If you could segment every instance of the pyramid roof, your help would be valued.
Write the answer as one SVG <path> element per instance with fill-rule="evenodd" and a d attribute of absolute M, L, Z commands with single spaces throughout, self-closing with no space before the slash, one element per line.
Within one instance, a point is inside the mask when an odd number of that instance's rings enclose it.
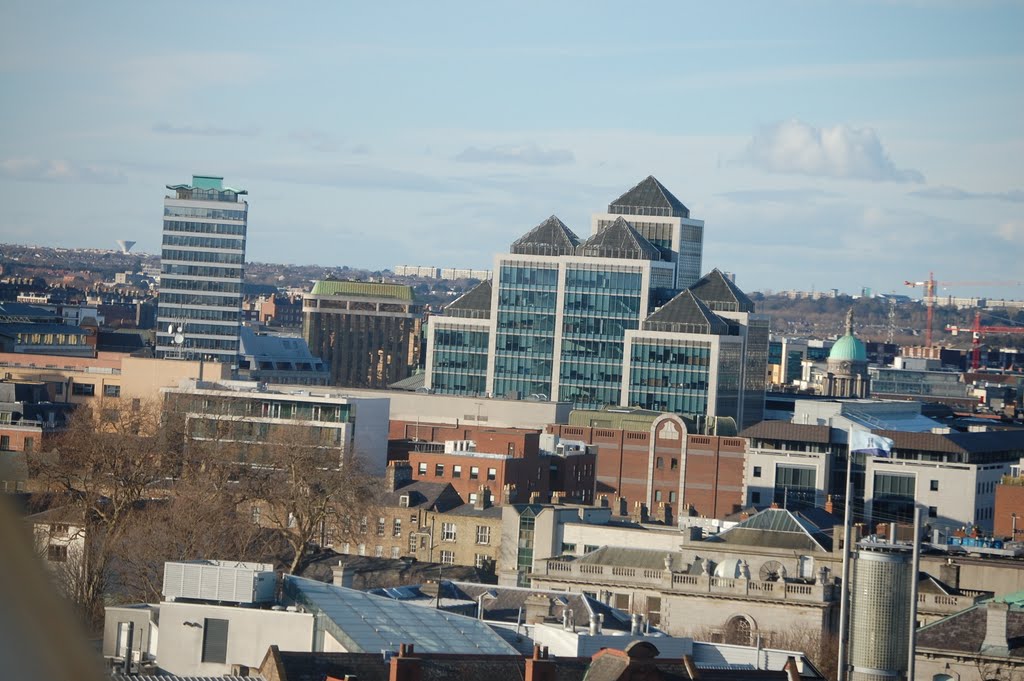
<path fill-rule="evenodd" d="M 623 218 L 619 216 L 613 223 L 592 236 L 576 248 L 576 255 L 593 257 L 614 258 L 621 258 L 656 261 L 661 260 L 661 251 L 644 237 Z"/>
<path fill-rule="evenodd" d="M 645 215 L 689 218 L 690 213 L 687 207 L 653 176 L 649 176 L 609 204 L 609 213 L 629 215 Z"/>
<path fill-rule="evenodd" d="M 511 244 L 510 252 L 514 254 L 553 256 L 573 255 L 580 242 L 579 238 L 558 218 L 552 215 Z"/>

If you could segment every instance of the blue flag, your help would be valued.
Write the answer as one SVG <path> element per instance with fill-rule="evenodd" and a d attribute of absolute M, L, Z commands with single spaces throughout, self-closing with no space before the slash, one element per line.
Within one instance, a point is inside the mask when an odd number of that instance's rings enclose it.
<path fill-rule="evenodd" d="M 850 430 L 850 451 L 854 453 L 861 453 L 870 456 L 874 456 L 887 458 L 891 456 L 891 449 L 894 443 L 891 439 L 883 437 L 867 431 L 857 430 Z"/>

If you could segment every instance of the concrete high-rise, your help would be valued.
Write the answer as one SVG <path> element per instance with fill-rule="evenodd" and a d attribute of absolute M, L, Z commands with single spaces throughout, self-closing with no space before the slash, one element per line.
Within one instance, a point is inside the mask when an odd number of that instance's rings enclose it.
<path fill-rule="evenodd" d="M 413 374 L 419 368 L 421 343 L 422 306 L 414 301 L 412 286 L 370 282 L 325 280 L 316 282 L 311 292 L 303 297 L 303 322 L 304 336 L 312 353 L 328 363 L 332 385 L 365 388 L 384 388 Z"/>
<path fill-rule="evenodd" d="M 238 360 L 248 203 L 242 198 L 247 191 L 223 186 L 223 177 L 194 175 L 191 184 L 167 185 L 173 194 L 165 198 L 157 322 L 157 356 L 164 358 L 206 359 L 234 363 Z"/>
<path fill-rule="evenodd" d="M 718 270 L 699 278 L 704 222 L 690 219 L 688 209 L 651 176 L 609 205 L 609 212 L 593 216 L 591 236 L 584 241 L 553 215 L 512 243 L 509 253 L 496 255 L 493 280 L 481 284 L 429 321 L 426 386 L 437 393 L 567 401 L 579 408 L 598 409 L 607 405 L 634 406 L 692 416 L 727 416 L 744 426 L 762 419 L 767 356 L 768 320 L 754 313 L 753 302 Z"/>

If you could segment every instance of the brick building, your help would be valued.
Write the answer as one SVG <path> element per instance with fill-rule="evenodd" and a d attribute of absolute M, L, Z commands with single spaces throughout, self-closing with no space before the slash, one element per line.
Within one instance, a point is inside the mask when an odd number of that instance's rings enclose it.
<path fill-rule="evenodd" d="M 1020 540 L 1024 534 L 1024 480 L 1019 465 L 1011 468 L 1013 474 L 1003 478 L 1002 482 L 995 486 L 994 519 L 993 535 L 997 537 L 1008 537 L 1014 540 Z"/>
<path fill-rule="evenodd" d="M 745 448 L 742 438 L 691 434 L 694 426 L 678 415 L 637 409 L 608 409 L 599 411 L 577 410 L 571 413 L 569 425 L 552 424 L 547 431 L 562 438 L 580 440 L 597 447 L 596 498 L 606 497 L 615 513 L 622 515 L 638 515 L 674 524 L 685 507 L 689 507 L 688 513 L 712 517 L 722 517 L 738 510 L 742 504 L 743 463 Z"/>
<path fill-rule="evenodd" d="M 323 543 L 342 553 L 387 558 L 412 557 L 419 560 L 449 565 L 468 565 L 493 572 L 497 560 L 501 533 L 501 509 L 492 505 L 490 492 L 486 485 L 479 486 L 473 503 L 465 503 L 450 483 L 415 479 L 409 462 L 393 461 L 388 464 L 385 479 L 386 491 L 378 507 L 368 514 L 361 524 L 359 538 L 338 546 L 329 532 Z"/>
<path fill-rule="evenodd" d="M 481 485 L 487 485 L 492 492 L 494 504 L 511 503 L 524 503 L 533 499 L 548 500 L 555 491 L 563 498 L 589 503 L 594 501 L 595 452 L 584 443 L 561 443 L 559 439 L 532 429 L 498 428 L 420 424 L 391 420 L 389 458 L 406 459 L 411 463 L 415 479 L 450 483 L 467 502 L 474 503 Z"/>

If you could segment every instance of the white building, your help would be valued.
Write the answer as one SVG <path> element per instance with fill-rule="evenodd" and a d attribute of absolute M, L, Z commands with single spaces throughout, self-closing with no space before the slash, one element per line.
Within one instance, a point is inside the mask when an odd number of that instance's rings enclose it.
<path fill-rule="evenodd" d="M 223 177 L 193 175 L 191 184 L 167 185 L 174 195 L 165 197 L 157 326 L 157 357 L 209 358 L 234 364 L 238 358 L 248 205 L 242 198 L 248 192 L 223 186 Z"/>
<path fill-rule="evenodd" d="M 375 653 L 398 651 L 400 645 L 411 643 L 424 653 L 514 655 L 518 652 L 490 628 L 474 618 L 416 606 L 346 588 L 288 575 L 282 577 L 279 598 L 277 577 L 271 565 L 205 560 L 165 564 L 162 603 L 108 607 L 104 626 L 103 655 L 112 664 L 122 664 L 129 646 L 139 671 L 188 676 L 220 676 L 239 668 L 257 669 L 273 644 L 282 651 Z"/>
<path fill-rule="evenodd" d="M 185 414 L 188 437 L 197 440 L 215 439 L 223 441 L 260 443 L 270 441 L 285 442 L 289 432 L 299 444 L 314 434 L 321 447 L 329 444 L 337 448 L 342 459 L 350 455 L 358 456 L 371 475 L 383 475 L 387 465 L 387 445 L 389 426 L 389 400 L 385 398 L 354 397 L 330 388 L 299 389 L 295 386 L 272 386 L 240 381 L 223 381 L 215 384 L 188 378 L 175 388 L 163 388 L 160 393 L 170 407 Z"/>

